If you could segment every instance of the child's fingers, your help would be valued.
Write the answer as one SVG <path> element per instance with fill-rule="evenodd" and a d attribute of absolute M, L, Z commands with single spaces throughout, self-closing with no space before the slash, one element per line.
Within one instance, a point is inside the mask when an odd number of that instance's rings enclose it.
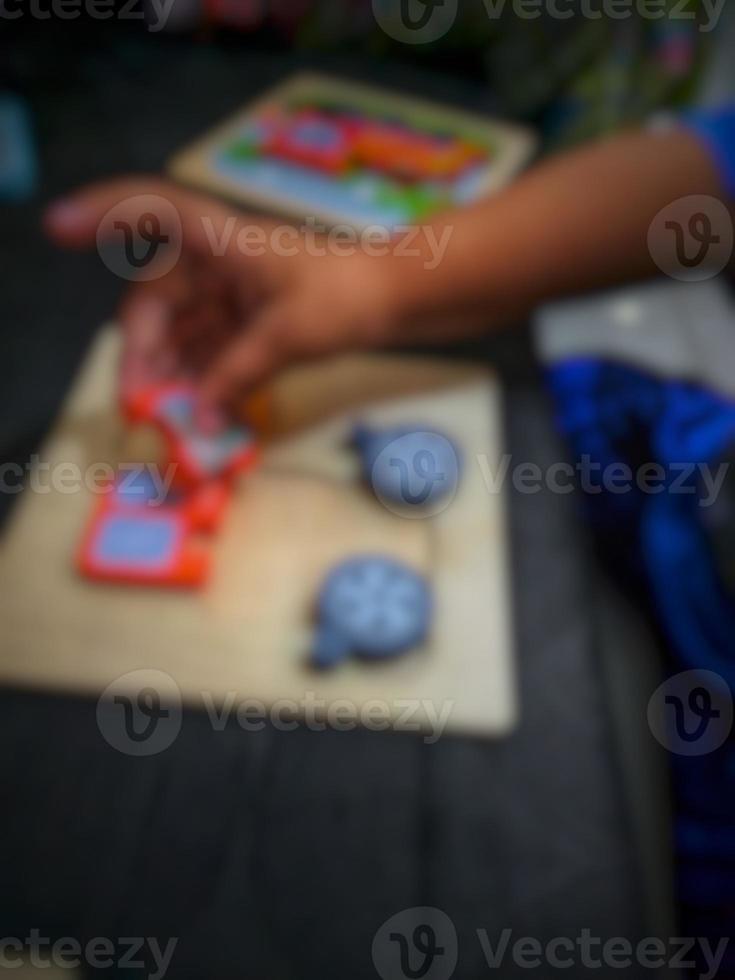
<path fill-rule="evenodd" d="M 145 213 L 153 211 L 160 220 L 164 234 L 177 230 L 171 227 L 178 217 L 183 232 L 194 244 L 206 236 L 207 229 L 211 227 L 212 238 L 223 229 L 230 212 L 209 198 L 193 194 L 157 178 L 142 177 L 117 179 L 87 186 L 52 204 L 45 213 L 44 222 L 47 230 L 54 240 L 65 246 L 82 248 L 94 245 L 99 230 L 111 236 L 116 229 L 111 221 L 109 229 L 104 226 L 104 218 L 114 209 L 115 221 L 128 223 L 134 230 Z M 157 211 L 155 204 L 157 200 L 161 203 Z"/>
<path fill-rule="evenodd" d="M 178 369 L 180 360 L 175 337 L 170 329 L 180 309 L 189 301 L 191 289 L 189 272 L 184 262 L 162 278 L 148 282 L 136 284 L 130 287 L 122 303 L 119 314 L 124 343 L 120 377 L 121 389 L 126 393 L 175 373 Z"/>
<path fill-rule="evenodd" d="M 133 293 L 125 302 L 119 315 L 124 337 L 124 343 L 120 368 L 120 387 L 123 398 L 148 385 L 157 382 L 166 372 L 166 365 L 162 362 L 166 351 L 165 336 L 170 314 L 169 308 L 161 297 L 147 291 Z"/>
<path fill-rule="evenodd" d="M 124 223 L 134 230 L 141 227 L 141 220 L 152 213 L 158 220 L 160 233 L 181 237 L 187 249 L 212 258 L 235 254 L 238 248 L 238 234 L 243 224 L 243 216 L 206 196 L 196 194 L 154 177 L 119 178 L 85 187 L 50 205 L 44 216 L 45 228 L 54 241 L 66 247 L 87 248 L 94 245 L 99 235 L 113 237 Z M 267 229 L 271 224 L 258 217 L 256 224 Z M 267 260 L 270 254 L 267 250 L 262 260 Z M 115 220 L 106 220 L 111 212 Z"/>
<path fill-rule="evenodd" d="M 277 339 L 285 333 L 281 328 L 288 313 L 285 309 L 274 308 L 266 311 L 251 324 L 244 329 L 235 342 L 227 346 L 203 376 L 200 392 L 203 416 L 214 409 L 232 405 L 245 390 L 255 387 L 268 379 L 288 359 L 288 352 Z"/>

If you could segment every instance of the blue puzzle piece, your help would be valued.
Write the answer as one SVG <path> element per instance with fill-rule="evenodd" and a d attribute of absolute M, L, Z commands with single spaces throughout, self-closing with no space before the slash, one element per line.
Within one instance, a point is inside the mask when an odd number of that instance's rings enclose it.
<path fill-rule="evenodd" d="M 403 506 L 433 508 L 454 494 L 459 483 L 460 461 L 456 447 L 448 437 L 438 431 L 412 426 L 403 426 L 378 430 L 359 425 L 353 430 L 353 443 L 361 456 L 364 481 L 372 486 L 377 496 L 385 502 Z"/>
<path fill-rule="evenodd" d="M 103 566 L 114 568 L 121 566 L 135 566 L 145 572 L 165 570 L 173 561 L 176 555 L 180 532 L 179 526 L 173 518 L 163 515 L 143 519 L 132 516 L 114 515 L 106 520 L 95 541 L 92 552 L 93 560 Z"/>
<path fill-rule="evenodd" d="M 428 633 L 432 612 L 432 600 L 429 586 L 425 579 L 410 568 L 393 559 L 380 556 L 359 556 L 343 562 L 328 575 L 319 596 L 317 606 L 319 624 L 311 661 L 317 667 L 330 668 L 351 654 L 371 658 L 386 658 L 399 655 L 424 641 Z"/>

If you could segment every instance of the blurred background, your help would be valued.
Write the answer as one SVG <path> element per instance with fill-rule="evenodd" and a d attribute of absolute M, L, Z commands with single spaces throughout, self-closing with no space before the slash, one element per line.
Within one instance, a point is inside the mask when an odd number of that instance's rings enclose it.
<path fill-rule="evenodd" d="M 559 936 L 640 939 L 678 936 L 681 922 L 675 879 L 668 753 L 650 733 L 648 700 L 664 678 L 669 650 L 647 602 L 616 575 L 621 563 L 607 552 L 585 518 L 578 494 L 521 494 L 509 488 L 507 509 L 520 720 L 512 734 L 496 739 L 448 734 L 434 744 L 397 732 L 280 730 L 267 723 L 256 733 L 228 723 L 219 731 L 198 711 L 186 710 L 179 737 L 165 752 L 140 760 L 115 751 L 99 736 L 95 698 L 7 681 L 0 691 L 0 755 L 4 786 L 0 820 L 0 937 L 94 938 L 157 937 L 162 948 L 178 937 L 165 976 L 213 978 L 450 977 L 441 961 L 422 970 L 381 966 L 372 941 L 383 923 L 403 909 L 430 907 L 444 911 L 457 931 L 457 977 L 526 975 L 516 961 L 491 971 L 476 932 L 485 928 L 494 944 L 505 928 L 543 943 Z M 170 0 L 163 6 L 118 0 L 97 7 L 5 0 L 0 21 L 0 284 L 0 446 L 4 463 L 25 465 L 42 444 L 100 325 L 112 318 L 123 286 L 94 255 L 55 250 L 40 231 L 43 208 L 58 195 L 87 181 L 129 172 L 161 174 L 173 154 L 296 70 L 314 69 L 527 126 L 536 133 L 540 158 L 661 114 L 734 99 L 732 12 L 689 1 L 691 20 L 672 16 L 672 2 L 664 19 L 591 17 L 594 0 L 563 20 L 541 5 L 538 19 L 520 18 L 510 2 L 491 18 L 483 1 L 462 0 L 452 28 L 431 43 L 409 45 L 385 31 L 370 0 Z M 632 286 L 629 292 L 582 301 L 479 342 L 441 348 L 435 356 L 493 366 L 502 382 L 504 439 L 512 457 L 545 466 L 570 458 L 544 379 L 569 323 L 620 325 L 631 317 L 666 321 L 657 341 L 666 351 L 704 308 Z M 729 283 L 720 279 L 701 302 L 725 333 L 733 323 Z M 146 964 L 83 965 L 72 973 L 127 977 L 156 976 L 148 944 Z M 636 961 L 627 968 L 595 967 L 594 976 L 678 976 L 670 962 L 656 969 Z M 0 514 L 9 526 L 19 499 L 16 493 L 1 493 Z M 566 976 L 586 976 L 591 968 L 577 961 Z M 732 908 L 718 927 L 732 930 Z"/>

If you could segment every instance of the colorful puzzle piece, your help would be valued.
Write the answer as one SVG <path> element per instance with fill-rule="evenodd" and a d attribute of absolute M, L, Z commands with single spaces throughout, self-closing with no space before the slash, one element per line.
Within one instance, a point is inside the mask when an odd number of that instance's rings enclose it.
<path fill-rule="evenodd" d="M 271 137 L 263 145 L 262 152 L 303 165 L 335 174 L 344 173 L 349 167 L 352 154 L 353 132 L 347 120 L 334 119 L 312 110 L 304 110 L 294 114 L 288 122 L 275 129 Z"/>
<path fill-rule="evenodd" d="M 197 587 L 203 584 L 209 571 L 209 556 L 205 549 L 192 543 L 189 537 L 191 529 L 184 515 L 161 508 L 156 511 L 127 508 L 118 511 L 103 505 L 97 509 L 89 525 L 78 556 L 78 566 L 82 574 L 93 580 L 146 585 L 156 584 L 183 587 Z"/>
<path fill-rule="evenodd" d="M 456 134 L 424 132 L 399 120 L 373 117 L 356 109 L 352 111 L 323 105 L 285 107 L 279 118 L 268 118 L 269 127 L 259 145 L 250 143 L 247 151 L 262 154 L 266 157 L 278 158 L 333 175 L 342 175 L 353 169 L 379 172 L 403 181 L 453 181 L 471 168 L 485 163 L 490 155 L 489 148 L 471 142 Z"/>
<path fill-rule="evenodd" d="M 228 477 L 251 466 L 257 458 L 257 445 L 252 431 L 247 427 L 233 425 L 216 434 L 204 433 L 195 425 L 196 390 L 191 385 L 177 384 L 155 387 L 142 392 L 125 405 L 126 416 L 133 423 L 147 422 L 158 426 L 166 439 L 170 463 L 176 467 L 178 483 L 197 484 L 210 479 Z"/>
<path fill-rule="evenodd" d="M 330 573 L 321 589 L 317 604 L 318 628 L 310 660 L 315 667 L 330 669 L 352 654 L 367 658 L 382 659 L 398 656 L 424 641 L 430 628 L 432 609 L 431 591 L 426 580 L 410 568 L 393 559 L 380 556 L 358 556 L 343 562 Z"/>
<path fill-rule="evenodd" d="M 354 148 L 356 157 L 364 166 L 393 175 L 403 180 L 415 181 L 426 180 L 454 180 L 474 164 L 481 163 L 485 155 L 480 148 L 454 137 L 442 138 L 414 131 L 405 126 L 377 122 L 361 126 Z"/>
<path fill-rule="evenodd" d="M 209 556 L 205 546 L 191 544 L 194 533 L 214 533 L 221 524 L 231 493 L 229 483 L 225 481 L 209 481 L 186 491 L 169 488 L 147 468 L 136 468 L 120 473 L 108 491 L 102 495 L 85 534 L 78 557 L 78 567 L 85 576 L 94 580 L 191 587 L 203 585 L 209 570 Z"/>
<path fill-rule="evenodd" d="M 214 435 L 202 433 L 195 425 L 196 392 L 193 386 L 180 384 L 150 388 L 122 406 L 130 423 L 148 422 L 158 426 L 166 440 L 169 458 L 168 467 L 173 469 L 175 480 L 171 481 L 169 468 L 154 471 L 149 467 L 137 467 L 120 473 L 93 513 L 79 552 L 77 564 L 82 574 L 94 580 L 186 587 L 202 586 L 209 571 L 209 549 L 192 541 L 196 533 L 213 533 L 220 527 L 231 493 L 230 477 L 255 461 L 256 443 L 249 429 L 235 426 Z"/>

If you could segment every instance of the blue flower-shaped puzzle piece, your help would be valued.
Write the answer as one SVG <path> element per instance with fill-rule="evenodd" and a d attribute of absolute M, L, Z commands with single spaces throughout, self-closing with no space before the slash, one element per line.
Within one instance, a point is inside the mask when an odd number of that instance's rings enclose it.
<path fill-rule="evenodd" d="M 422 643 L 428 635 L 432 616 L 431 590 L 426 580 L 409 567 L 393 559 L 380 556 L 358 556 L 343 562 L 330 573 L 322 587 L 317 603 L 318 629 L 312 653 L 312 662 L 316 667 L 331 668 L 350 655 L 379 659 L 397 656 Z"/>
<path fill-rule="evenodd" d="M 459 455 L 455 445 L 447 436 L 437 431 L 417 426 L 403 426 L 377 430 L 359 424 L 353 431 L 352 443 L 361 455 L 363 477 L 382 501 L 410 507 L 435 507 L 455 492 L 459 481 L 460 471 Z"/>

